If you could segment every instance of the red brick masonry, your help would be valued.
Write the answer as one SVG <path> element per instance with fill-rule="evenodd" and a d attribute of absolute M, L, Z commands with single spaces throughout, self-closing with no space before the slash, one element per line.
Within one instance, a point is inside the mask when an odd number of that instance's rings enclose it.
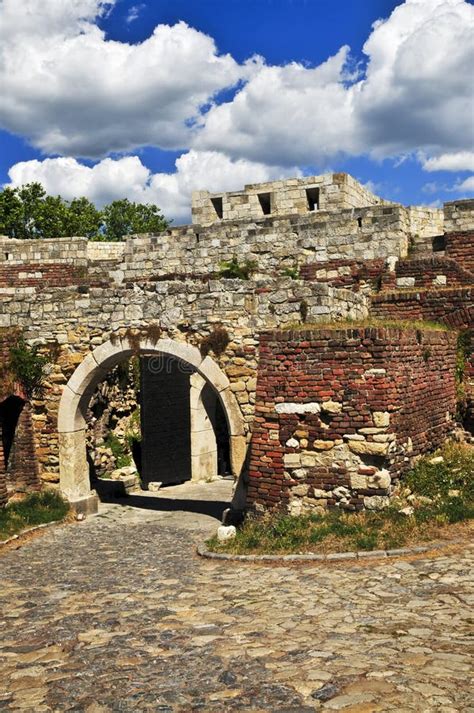
<path fill-rule="evenodd" d="M 456 405 L 455 390 L 456 332 L 364 328 L 360 329 L 268 332 L 261 335 L 256 400 L 256 414 L 251 446 L 248 499 L 249 507 L 259 510 L 274 508 L 287 509 L 294 514 L 314 507 L 338 505 L 347 509 L 380 506 L 389 494 L 393 483 L 410 467 L 414 457 L 431 450 L 441 443 L 453 428 Z"/>

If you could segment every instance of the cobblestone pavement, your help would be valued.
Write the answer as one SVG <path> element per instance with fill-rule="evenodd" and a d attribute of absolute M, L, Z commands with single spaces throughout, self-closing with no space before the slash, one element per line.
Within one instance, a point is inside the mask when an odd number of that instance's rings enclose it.
<path fill-rule="evenodd" d="M 472 639 L 472 556 L 468 547 L 431 556 L 372 562 L 279 566 L 218 562 L 198 559 L 194 545 L 218 524 L 213 518 L 228 497 L 229 483 L 222 482 L 212 486 L 182 486 L 172 491 L 174 498 L 188 497 L 188 502 L 140 495 L 102 508 L 101 515 L 81 523 L 52 528 L 19 548 L 0 553 L 2 655 L 0 659 L 0 710 L 55 711 L 154 711 L 164 713 L 232 711 L 307 713 L 315 710 L 351 712 L 402 711 L 474 711 L 469 694 L 469 644 Z"/>

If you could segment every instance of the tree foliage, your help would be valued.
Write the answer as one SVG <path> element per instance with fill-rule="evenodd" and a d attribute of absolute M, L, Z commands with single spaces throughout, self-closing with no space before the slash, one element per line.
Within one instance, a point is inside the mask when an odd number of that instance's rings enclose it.
<path fill-rule="evenodd" d="M 95 240 L 121 241 L 128 234 L 149 232 L 160 233 L 170 225 L 156 205 L 135 203 L 126 199 L 113 201 L 99 210 L 87 198 L 82 197 L 67 201 L 60 196 L 48 196 L 40 183 L 31 183 L 17 188 L 6 187 L 0 193 L 0 234 L 19 239 L 26 239 L 83 236 Z"/>

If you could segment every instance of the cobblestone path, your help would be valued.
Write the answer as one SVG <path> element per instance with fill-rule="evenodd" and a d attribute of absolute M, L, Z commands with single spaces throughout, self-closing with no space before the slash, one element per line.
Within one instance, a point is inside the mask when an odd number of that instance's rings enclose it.
<path fill-rule="evenodd" d="M 309 713 L 313 710 L 354 712 L 397 711 L 474 711 L 470 700 L 469 677 L 474 614 L 469 597 L 473 561 L 468 548 L 431 557 L 361 563 L 303 566 L 246 565 L 202 560 L 195 555 L 195 545 L 216 522 L 198 513 L 199 503 L 190 506 L 196 512 L 183 514 L 175 503 L 167 513 L 116 506 L 105 507 L 102 515 L 80 524 L 55 527 L 18 549 L 0 553 L 1 603 L 0 709 L 35 711 L 153 711 L 164 713 L 243 711 Z"/>

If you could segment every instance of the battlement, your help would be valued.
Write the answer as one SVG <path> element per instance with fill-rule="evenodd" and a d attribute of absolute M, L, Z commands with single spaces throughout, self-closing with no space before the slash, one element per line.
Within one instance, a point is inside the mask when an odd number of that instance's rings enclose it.
<path fill-rule="evenodd" d="M 380 205 L 387 205 L 391 203 L 375 195 L 347 173 L 335 173 L 316 176 L 275 181 L 266 183 L 246 185 L 242 191 L 222 193 L 211 193 L 207 191 L 194 192 L 192 198 L 192 223 L 204 226 L 230 220 L 252 220 L 271 215 L 275 216 L 293 214 L 304 215 L 308 213 Z"/>

